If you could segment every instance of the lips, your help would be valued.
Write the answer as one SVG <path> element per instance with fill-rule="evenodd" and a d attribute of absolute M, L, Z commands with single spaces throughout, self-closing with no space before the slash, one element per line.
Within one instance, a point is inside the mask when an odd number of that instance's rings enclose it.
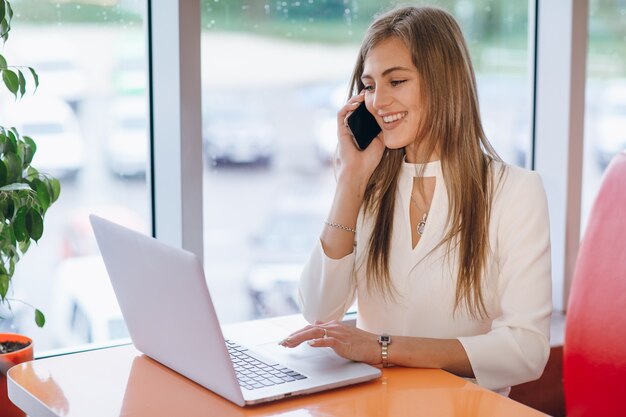
<path fill-rule="evenodd" d="M 408 113 L 409 112 L 399 112 L 397 113 L 389 114 L 382 116 L 381 117 L 384 123 L 392 123 L 399 120 L 403 119 Z"/>

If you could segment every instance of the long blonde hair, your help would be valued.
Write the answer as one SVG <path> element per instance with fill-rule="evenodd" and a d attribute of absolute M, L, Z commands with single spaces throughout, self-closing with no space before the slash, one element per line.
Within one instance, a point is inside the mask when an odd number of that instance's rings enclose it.
<path fill-rule="evenodd" d="M 448 254 L 458 246 L 458 271 L 454 312 L 463 304 L 472 317 L 481 318 L 487 316 L 482 289 L 482 279 L 489 251 L 488 228 L 494 184 L 490 163 L 500 159 L 486 138 L 481 124 L 475 77 L 468 50 L 459 26 L 451 15 L 443 10 L 431 7 L 402 7 L 390 11 L 378 17 L 367 30 L 352 76 L 351 87 L 353 95 L 364 88 L 361 78 L 367 53 L 382 41 L 394 37 L 402 41 L 409 50 L 420 77 L 422 98 L 427 104 L 421 117 L 422 123 L 416 141 L 424 137 L 427 142 L 420 144 L 430 155 L 437 147 L 440 153 L 442 171 L 448 194 L 449 209 L 447 223 L 449 228 L 440 245 L 447 244 Z M 364 197 L 364 211 L 375 218 L 367 256 L 367 287 L 374 287 L 386 295 L 393 293 L 389 271 L 389 253 L 393 230 L 393 217 L 398 177 L 405 153 L 404 149 L 386 149 L 381 161 L 369 180 Z"/>

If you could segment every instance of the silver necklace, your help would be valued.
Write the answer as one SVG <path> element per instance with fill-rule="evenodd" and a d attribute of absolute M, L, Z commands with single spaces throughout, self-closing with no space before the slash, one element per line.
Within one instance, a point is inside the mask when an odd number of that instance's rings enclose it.
<path fill-rule="evenodd" d="M 428 212 L 425 212 L 422 217 L 422 220 L 417 224 L 416 229 L 417 232 L 419 236 L 422 236 L 426 225 L 426 223 L 428 216 Z M 420 210 L 419 206 L 415 200 L 412 193 L 411 194 L 411 200 L 415 207 L 418 211 Z"/>

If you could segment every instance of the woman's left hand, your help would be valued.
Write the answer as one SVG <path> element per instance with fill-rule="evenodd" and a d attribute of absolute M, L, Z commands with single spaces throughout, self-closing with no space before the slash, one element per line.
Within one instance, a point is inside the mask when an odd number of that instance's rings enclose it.
<path fill-rule="evenodd" d="M 326 323 L 316 322 L 316 325 L 309 325 L 293 333 L 288 337 L 279 343 L 283 346 L 293 348 L 304 342 L 306 342 L 313 347 L 330 347 L 339 355 L 350 360 L 367 363 L 373 365 L 381 365 L 381 349 L 379 344 L 377 335 L 359 329 L 336 321 L 331 321 Z"/>

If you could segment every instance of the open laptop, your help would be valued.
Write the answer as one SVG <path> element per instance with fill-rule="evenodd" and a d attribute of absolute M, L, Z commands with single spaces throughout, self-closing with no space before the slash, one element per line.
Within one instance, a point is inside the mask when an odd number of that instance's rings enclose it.
<path fill-rule="evenodd" d="M 257 346 L 245 346 L 233 338 L 225 341 L 209 292 L 201 263 L 193 253 L 169 246 L 155 239 L 91 214 L 90 220 L 115 293 L 132 340 L 136 348 L 157 361 L 240 406 L 255 404 L 297 395 L 306 394 L 374 379 L 380 376 L 381 371 L 374 367 L 341 358 L 328 348 L 312 348 L 305 343 L 295 349 L 283 348 L 276 343 L 286 334 L 268 328 L 265 333 L 262 326 L 267 326 L 267 321 L 259 321 L 259 331 L 273 336 L 273 340 L 260 340 Z M 250 335 L 242 335 L 244 339 L 250 340 Z"/>

